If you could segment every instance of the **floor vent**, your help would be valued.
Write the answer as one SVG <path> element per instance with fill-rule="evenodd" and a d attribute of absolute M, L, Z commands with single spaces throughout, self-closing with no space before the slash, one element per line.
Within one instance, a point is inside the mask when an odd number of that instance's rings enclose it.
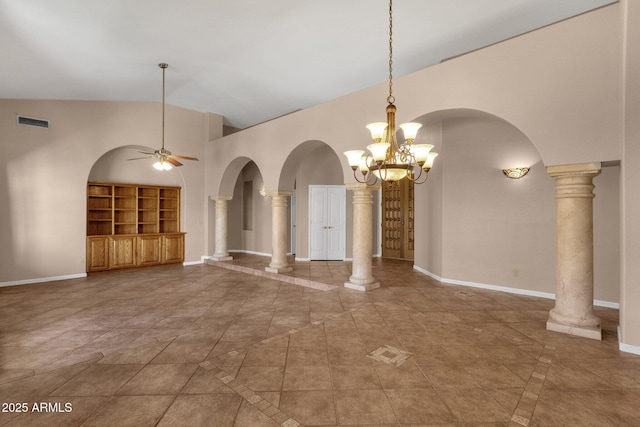
<path fill-rule="evenodd" d="M 30 126 L 34 127 L 45 128 L 50 128 L 50 121 L 48 120 L 34 118 L 18 115 L 17 118 L 17 123 L 20 125 Z"/>

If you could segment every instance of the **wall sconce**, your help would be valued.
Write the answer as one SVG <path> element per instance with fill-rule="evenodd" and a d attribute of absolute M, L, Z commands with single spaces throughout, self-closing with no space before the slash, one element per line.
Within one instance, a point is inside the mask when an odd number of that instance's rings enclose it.
<path fill-rule="evenodd" d="M 267 193 L 265 189 L 263 187 L 259 192 L 259 194 L 263 197 L 267 197 Z"/>
<path fill-rule="evenodd" d="M 503 169 L 503 172 L 506 177 L 513 179 L 519 179 L 523 177 L 529 172 L 529 168 L 527 167 L 518 167 L 516 168 L 511 168 Z"/>

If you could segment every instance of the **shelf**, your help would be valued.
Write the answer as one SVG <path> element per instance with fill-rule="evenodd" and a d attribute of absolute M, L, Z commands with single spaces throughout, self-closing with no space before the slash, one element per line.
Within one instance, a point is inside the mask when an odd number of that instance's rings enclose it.
<path fill-rule="evenodd" d="M 165 232 L 175 233 L 180 231 L 180 188 L 145 185 L 95 182 L 89 182 L 87 188 L 87 236 L 98 235 L 151 234 Z"/>

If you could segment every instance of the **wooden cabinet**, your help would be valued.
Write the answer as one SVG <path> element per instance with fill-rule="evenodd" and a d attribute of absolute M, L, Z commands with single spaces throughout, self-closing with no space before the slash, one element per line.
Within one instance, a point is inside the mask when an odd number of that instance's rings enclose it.
<path fill-rule="evenodd" d="M 184 236 L 181 234 L 168 234 L 163 236 L 164 243 L 163 250 L 163 256 L 162 260 L 164 263 L 182 262 L 183 258 L 184 250 Z"/>
<path fill-rule="evenodd" d="M 89 182 L 87 188 L 87 272 L 91 272 L 175 263 L 184 262 L 184 233 L 180 232 L 180 188 L 145 185 L 93 182 Z"/>
<path fill-rule="evenodd" d="M 138 259 L 140 265 L 155 265 L 163 263 L 162 255 L 162 244 L 163 236 L 159 235 L 140 235 L 138 238 Z"/>
<path fill-rule="evenodd" d="M 109 260 L 110 238 L 106 236 L 98 236 L 96 237 L 87 237 L 87 253 L 86 257 L 87 265 L 87 271 L 102 271 L 110 269 Z"/>

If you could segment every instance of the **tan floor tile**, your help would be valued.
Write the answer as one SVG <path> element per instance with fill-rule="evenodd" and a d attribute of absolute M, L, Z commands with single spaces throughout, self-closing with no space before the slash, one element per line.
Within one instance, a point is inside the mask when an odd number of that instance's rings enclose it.
<path fill-rule="evenodd" d="M 550 367 L 544 387 L 564 390 L 585 389 L 592 389 L 609 390 L 617 388 L 614 384 L 606 379 L 601 377 L 578 365 L 568 362 L 556 362 Z"/>
<path fill-rule="evenodd" d="M 386 393 L 393 409 L 399 422 L 405 424 L 440 424 L 453 423 L 457 420 L 438 396 L 437 392 L 430 390 L 387 390 Z"/>
<path fill-rule="evenodd" d="M 612 426 L 637 426 L 640 419 L 637 408 L 640 395 L 628 396 L 623 392 L 617 390 L 605 391 L 593 391 L 589 390 L 579 391 L 551 390 L 543 390 L 535 409 L 532 419 L 532 425 L 536 426 L 567 425 L 572 425 L 589 427 Z"/>
<path fill-rule="evenodd" d="M 304 425 L 327 425 L 336 424 L 337 421 L 333 395 L 331 391 L 283 391 L 280 401 L 280 409 L 285 413 Z"/>
<path fill-rule="evenodd" d="M 142 369 L 117 392 L 118 395 L 160 395 L 167 394 L 174 395 L 179 393 L 182 388 L 192 376 L 198 365 L 190 364 L 149 364 Z"/>
<path fill-rule="evenodd" d="M 318 326 L 311 328 L 305 328 L 294 334 L 290 338 L 290 347 L 304 347 L 308 348 L 310 347 L 317 348 L 326 347 L 327 344 L 324 330 L 322 326 Z"/>
<path fill-rule="evenodd" d="M 243 401 L 238 412 L 233 427 L 279 427 L 280 425 L 247 401 Z"/>
<path fill-rule="evenodd" d="M 431 385 L 424 375 L 422 371 L 418 366 L 409 364 L 404 364 L 400 366 L 380 365 L 376 365 L 375 369 L 380 379 L 383 388 L 388 389 L 432 389 Z"/>
<path fill-rule="evenodd" d="M 501 364 L 475 363 L 471 363 L 464 366 L 464 370 L 471 374 L 480 385 L 484 388 L 490 389 L 497 388 L 512 388 L 523 387 L 526 385 L 526 381 L 514 373 L 505 366 Z"/>
<path fill-rule="evenodd" d="M 181 391 L 182 394 L 199 394 L 222 393 L 234 393 L 234 391 L 228 387 L 213 374 L 202 368 L 198 368 Z"/>
<path fill-rule="evenodd" d="M 19 378 L 9 382 L 0 385 L 0 396 L 4 402 L 8 402 L 14 399 L 22 397 L 39 396 L 47 395 L 74 377 L 90 367 L 92 363 L 84 363 L 62 368 L 41 374 L 32 376 L 25 378 Z"/>
<path fill-rule="evenodd" d="M 134 427 L 155 426 L 174 399 L 174 396 L 113 396 L 93 414 L 88 420 L 81 425 L 84 427 L 92 427 L 129 426 Z"/>
<path fill-rule="evenodd" d="M 376 389 L 382 387 L 376 371 L 372 366 L 346 365 L 331 365 L 331 377 L 334 389 Z"/>
<path fill-rule="evenodd" d="M 178 396 L 157 425 L 159 427 L 175 426 L 204 427 L 210 427 L 214 425 L 221 427 L 233 426 L 236 415 L 243 399 L 238 394 L 204 394 L 200 395 L 182 395 Z"/>
<path fill-rule="evenodd" d="M 287 349 L 279 347 L 256 347 L 258 348 L 253 348 L 248 351 L 242 363 L 243 366 L 284 366 L 287 358 Z"/>
<path fill-rule="evenodd" d="M 433 364 L 431 365 L 424 365 L 420 366 L 422 371 L 432 385 L 436 389 L 464 389 L 481 387 L 475 376 L 465 370 L 464 365 L 454 364 Z"/>
<path fill-rule="evenodd" d="M 259 324 L 232 324 L 226 331 L 219 341 L 249 341 L 256 342 L 261 340 L 267 338 L 267 333 L 269 329 L 269 325 Z"/>
<path fill-rule="evenodd" d="M 261 391 L 263 392 L 258 392 L 257 394 L 262 397 L 262 398 L 273 406 L 277 408 L 279 407 L 280 403 L 281 392 L 271 392 Z"/>
<path fill-rule="evenodd" d="M 337 390 L 334 392 L 337 408 L 338 424 L 393 424 L 397 422 L 393 410 L 385 393 L 381 390 Z"/>
<path fill-rule="evenodd" d="M 151 363 L 187 363 L 196 364 L 204 361 L 213 348 L 214 344 L 207 342 L 196 341 L 182 342 L 175 341 L 170 344 L 151 361 Z"/>
<path fill-rule="evenodd" d="M 143 365 L 93 365 L 88 368 L 60 387 L 51 393 L 52 396 L 108 396 L 112 395 L 134 376 L 138 372 L 142 369 Z"/>
<path fill-rule="evenodd" d="M 509 421 L 511 417 L 511 413 L 507 412 L 493 397 L 486 392 L 480 389 L 459 389 L 455 390 L 442 390 L 438 391 L 439 396 L 453 413 L 459 421 L 467 423 L 484 423 L 505 422 Z"/>
<path fill-rule="evenodd" d="M 281 391 L 284 374 L 284 368 L 275 366 L 257 366 L 253 367 L 241 367 L 236 377 L 237 381 L 245 385 L 253 391 Z"/>
<path fill-rule="evenodd" d="M 282 390 L 331 390 L 331 372 L 327 366 L 287 366 L 285 370 Z"/>
<path fill-rule="evenodd" d="M 361 343 L 357 345 L 355 345 L 336 347 L 329 347 L 328 352 L 329 361 L 330 365 L 367 365 L 372 364 L 371 359 L 367 357 L 368 351 Z"/>
<path fill-rule="evenodd" d="M 287 366 L 309 366 L 328 365 L 328 354 L 326 348 L 312 348 L 292 347 L 288 349 L 286 362 Z"/>
<path fill-rule="evenodd" d="M 97 363 L 104 364 L 144 364 L 148 363 L 156 356 L 168 346 L 169 342 L 158 342 L 154 340 L 153 342 L 145 343 L 136 343 L 123 347 L 117 349 L 104 355 L 104 357 Z"/>

